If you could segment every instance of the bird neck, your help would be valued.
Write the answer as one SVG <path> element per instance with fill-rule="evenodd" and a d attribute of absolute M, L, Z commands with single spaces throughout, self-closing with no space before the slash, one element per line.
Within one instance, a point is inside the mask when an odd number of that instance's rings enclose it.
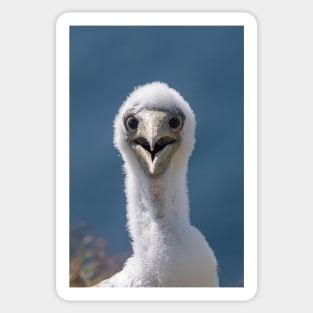
<path fill-rule="evenodd" d="M 156 238 L 162 241 L 167 241 L 167 237 L 183 232 L 185 228 L 190 225 L 188 195 L 186 181 L 186 171 L 179 171 L 172 165 L 162 176 L 155 178 L 151 178 L 141 172 L 140 176 L 136 170 L 137 175 L 130 169 L 126 169 L 127 174 L 126 181 L 126 190 L 128 202 L 127 207 L 127 211 L 128 227 L 132 240 L 134 252 L 139 249 L 149 246 L 149 244 L 155 244 Z"/>

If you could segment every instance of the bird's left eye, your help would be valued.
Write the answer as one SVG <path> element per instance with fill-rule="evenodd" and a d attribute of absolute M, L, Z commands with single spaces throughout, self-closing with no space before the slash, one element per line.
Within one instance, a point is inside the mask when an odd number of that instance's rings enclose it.
<path fill-rule="evenodd" d="M 126 121 L 126 125 L 129 130 L 134 131 L 137 129 L 138 125 L 138 121 L 135 117 L 131 116 L 129 117 L 128 117 Z"/>
<path fill-rule="evenodd" d="M 173 130 L 177 130 L 181 125 L 181 121 L 180 118 L 176 117 L 172 117 L 169 121 L 169 125 Z"/>

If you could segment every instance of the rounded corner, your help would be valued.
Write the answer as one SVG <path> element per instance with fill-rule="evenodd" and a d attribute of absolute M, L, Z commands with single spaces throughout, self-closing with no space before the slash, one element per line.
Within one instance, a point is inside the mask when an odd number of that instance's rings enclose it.
<path fill-rule="evenodd" d="M 249 301 L 253 301 L 256 296 L 257 296 L 258 292 L 258 288 L 256 285 L 255 287 L 250 289 L 250 290 L 247 291 L 246 296 L 243 300 L 249 302 Z"/>
<path fill-rule="evenodd" d="M 61 290 L 57 285 L 55 288 L 55 292 L 58 298 L 62 300 L 62 301 L 66 301 L 67 302 L 72 300 L 68 298 L 64 292 L 64 291 L 61 287 Z"/>
<path fill-rule="evenodd" d="M 65 12 L 61 13 L 57 16 L 55 24 L 58 28 L 59 25 L 61 25 L 67 22 L 72 14 L 71 12 Z"/>
<path fill-rule="evenodd" d="M 249 22 L 250 22 L 256 26 L 257 28 L 258 22 L 258 21 L 256 17 L 253 13 L 247 12 L 243 12 L 244 15 L 246 20 Z"/>

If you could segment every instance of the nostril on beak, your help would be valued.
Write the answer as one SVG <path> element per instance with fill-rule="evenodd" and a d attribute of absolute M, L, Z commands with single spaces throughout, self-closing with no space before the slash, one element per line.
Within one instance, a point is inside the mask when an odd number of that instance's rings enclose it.
<path fill-rule="evenodd" d="M 144 149 L 150 153 L 152 161 L 153 161 L 155 157 L 155 153 L 157 153 L 153 150 L 151 150 L 149 142 L 145 139 L 146 138 L 141 137 L 137 139 L 136 138 L 135 143 L 136 143 L 143 147 Z"/>
<path fill-rule="evenodd" d="M 150 145 L 149 143 L 145 138 L 141 137 L 137 139 L 136 138 L 135 142 L 140 145 L 145 149 L 148 151 L 150 151 Z"/>

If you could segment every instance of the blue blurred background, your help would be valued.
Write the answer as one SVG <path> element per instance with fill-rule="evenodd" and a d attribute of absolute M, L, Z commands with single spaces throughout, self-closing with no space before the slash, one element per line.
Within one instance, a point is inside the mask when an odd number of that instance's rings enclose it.
<path fill-rule="evenodd" d="M 113 131 L 112 124 L 116 113 L 122 103 L 135 86 L 156 80 L 165 82 L 178 91 L 190 104 L 195 113 L 197 121 L 195 149 L 190 160 L 188 178 L 191 209 L 191 221 L 206 237 L 217 257 L 219 264 L 221 286 L 241 286 L 243 280 L 244 190 L 243 127 L 244 109 L 243 84 L 244 56 L 243 52 L 244 34 L 243 27 L 237 26 L 172 27 L 160 26 L 129 27 L 125 26 L 104 27 L 86 26 L 72 26 L 70 30 L 70 223 L 85 221 L 92 226 L 96 234 L 106 239 L 110 250 L 114 253 L 132 252 L 126 229 L 124 183 L 121 169 L 122 161 L 112 142 Z"/>

